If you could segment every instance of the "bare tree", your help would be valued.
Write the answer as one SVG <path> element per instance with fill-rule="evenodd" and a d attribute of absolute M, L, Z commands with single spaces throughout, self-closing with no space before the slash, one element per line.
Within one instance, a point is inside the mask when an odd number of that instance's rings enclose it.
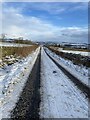
<path fill-rule="evenodd" d="M 23 40 L 23 37 L 19 37 L 18 40 Z"/>
<path fill-rule="evenodd" d="M 6 37 L 6 34 L 2 33 L 1 36 L 1 40 L 4 41 Z"/>

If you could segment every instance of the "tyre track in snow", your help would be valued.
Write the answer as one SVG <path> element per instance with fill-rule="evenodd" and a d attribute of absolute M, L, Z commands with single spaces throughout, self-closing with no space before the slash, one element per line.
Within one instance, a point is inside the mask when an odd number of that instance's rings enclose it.
<path fill-rule="evenodd" d="M 29 120 L 33 118 L 38 119 L 39 117 L 39 110 L 40 98 L 40 94 L 39 90 L 40 86 L 40 69 L 41 65 L 40 67 L 41 63 L 41 51 L 38 56 L 34 65 L 30 74 L 23 90 L 15 107 L 11 113 L 11 118 L 16 119 L 22 119 Z"/>
<path fill-rule="evenodd" d="M 88 116 L 88 103 L 87 100 L 85 100 L 79 90 L 74 87 L 74 85 L 63 72 L 64 71 L 60 70 L 56 64 L 50 58 L 45 52 L 42 47 L 42 49 L 41 56 L 42 54 L 41 60 L 42 64 L 41 69 L 41 95 L 40 112 L 40 118 L 70 118 L 82 118 Z M 87 115 L 84 114 L 86 114 L 87 112 Z"/>
<path fill-rule="evenodd" d="M 85 95 L 89 100 L 90 102 L 90 93 L 89 95 L 90 91 L 90 88 L 84 84 L 77 78 L 69 72 L 64 68 L 54 59 L 47 53 L 45 49 L 44 49 L 46 54 L 47 54 L 50 59 L 57 65 L 60 70 L 62 70 L 65 75 L 78 87 Z"/>

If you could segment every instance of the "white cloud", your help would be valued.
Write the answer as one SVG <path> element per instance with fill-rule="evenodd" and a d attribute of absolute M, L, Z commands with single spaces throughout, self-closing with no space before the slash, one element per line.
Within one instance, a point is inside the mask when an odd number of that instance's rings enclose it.
<path fill-rule="evenodd" d="M 15 9 L 10 7 L 10 8 L 6 9 L 8 8 L 3 9 L 3 28 L 2 32 L 7 34 L 10 37 L 16 37 L 23 36 L 26 40 L 26 38 L 31 39 L 35 41 L 57 41 L 57 42 L 61 41 L 74 42 L 72 41 L 77 42 L 85 42 L 87 41 L 88 43 L 87 38 L 88 28 L 74 27 L 62 27 L 56 26 L 52 24 L 45 21 L 42 21 L 40 18 L 32 16 L 24 16 L 24 15 L 20 13 L 19 9 Z"/>

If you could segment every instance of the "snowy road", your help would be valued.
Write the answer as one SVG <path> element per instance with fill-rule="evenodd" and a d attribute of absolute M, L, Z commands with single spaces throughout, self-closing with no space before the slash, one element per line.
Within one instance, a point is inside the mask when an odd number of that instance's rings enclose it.
<path fill-rule="evenodd" d="M 62 71 L 75 85 L 76 86 L 84 93 L 87 98 L 88 96 L 89 101 L 90 99 L 90 94 L 89 96 L 90 89 L 88 81 L 89 81 L 89 77 L 88 79 L 89 76 L 86 77 L 85 74 L 81 75 L 80 72 L 77 71 L 73 69 L 69 66 L 65 65 L 66 61 L 65 59 L 63 64 L 61 61 L 61 57 L 58 56 L 54 53 L 50 53 L 52 52 L 48 49 L 45 49 L 46 54 L 47 54 L 52 61 L 57 65 L 60 70 L 62 70 Z"/>
<path fill-rule="evenodd" d="M 80 92 L 69 79 L 55 64 L 52 60 L 48 57 L 42 47 L 41 54 L 41 87 L 40 91 L 41 95 L 40 114 L 40 117 L 43 118 L 88 118 L 88 100 L 86 100 Z"/>
<path fill-rule="evenodd" d="M 75 85 L 67 76 L 64 71 L 60 70 L 55 63 L 45 52 L 43 47 L 39 47 L 36 51 L 26 58 L 20 63 L 16 63 L 11 67 L 10 72 L 4 75 L 2 72 L 2 74 L 5 78 L 5 79 L 5 81 L 3 77 L 1 78 L 4 83 L 7 88 L 6 94 L 3 95 L 3 101 L 1 105 L 2 106 L 0 110 L 1 114 L 1 117 L 5 118 L 16 117 L 22 117 L 30 119 L 31 118 L 80 118 L 88 118 L 88 101 L 85 97 L 85 96 Z M 48 54 L 51 56 L 50 52 L 48 50 Z M 9 76 L 5 77 L 5 75 Z M 5 70 L 2 71 L 5 72 Z M 56 61 L 59 62 L 61 61 Z"/>

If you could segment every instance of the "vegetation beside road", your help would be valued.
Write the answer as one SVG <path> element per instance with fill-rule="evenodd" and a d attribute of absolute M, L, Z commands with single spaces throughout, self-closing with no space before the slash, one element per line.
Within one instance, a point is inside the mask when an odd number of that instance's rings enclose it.
<path fill-rule="evenodd" d="M 15 63 L 16 62 L 22 58 L 27 56 L 33 52 L 34 51 L 35 51 L 38 46 L 39 45 L 32 45 L 32 46 L 18 47 L 9 47 L 5 46 L 7 47 L 4 46 L 0 47 L 0 60 L 2 60 L 0 63 L 0 65 L 1 67 L 5 65 L 6 64 L 10 65 L 11 64 Z"/>
<path fill-rule="evenodd" d="M 75 64 L 78 65 L 82 65 L 88 67 L 90 67 L 90 63 L 89 65 L 90 61 L 90 57 L 86 56 L 82 56 L 78 54 L 67 53 L 61 52 L 56 49 L 54 49 L 50 47 L 48 47 L 51 51 L 55 53 L 65 59 L 70 60 Z"/>
<path fill-rule="evenodd" d="M 39 46 L 36 45 L 31 46 L 19 47 L 8 47 L 2 46 L 4 47 L 0 48 L 2 52 L 2 57 L 4 57 L 10 55 L 17 55 L 23 57 L 25 57 L 33 51 Z"/>

